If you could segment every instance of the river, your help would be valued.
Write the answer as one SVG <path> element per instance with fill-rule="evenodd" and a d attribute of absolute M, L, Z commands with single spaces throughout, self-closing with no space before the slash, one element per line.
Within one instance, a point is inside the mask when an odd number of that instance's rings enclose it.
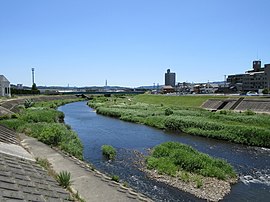
<path fill-rule="evenodd" d="M 118 175 L 122 181 L 127 182 L 129 186 L 157 201 L 200 201 L 200 199 L 194 197 L 190 194 L 180 191 L 165 184 L 150 179 L 134 165 L 134 159 L 136 159 L 135 150 L 147 155 L 147 150 L 161 143 L 169 141 L 175 141 L 190 145 L 200 151 L 215 157 L 223 158 L 233 165 L 239 175 L 240 179 L 238 183 L 232 186 L 231 193 L 224 198 L 223 201 L 269 201 L 270 197 L 270 149 L 246 146 L 237 144 L 184 134 L 170 133 L 143 125 L 126 122 L 116 119 L 96 114 L 94 110 L 87 106 L 85 102 L 75 102 L 57 108 L 65 114 L 65 123 L 71 126 L 74 131 L 76 131 L 84 146 L 84 159 L 93 165 L 99 170 L 111 175 Z M 108 143 L 117 149 L 117 157 L 115 161 L 109 162 L 103 158 L 101 151 L 101 146 Z"/>

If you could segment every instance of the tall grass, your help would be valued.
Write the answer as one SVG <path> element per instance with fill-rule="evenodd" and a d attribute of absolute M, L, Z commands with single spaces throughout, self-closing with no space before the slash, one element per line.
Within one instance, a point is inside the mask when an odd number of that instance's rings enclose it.
<path fill-rule="evenodd" d="M 214 177 L 219 179 L 226 180 L 232 178 L 236 178 L 236 174 L 231 165 L 230 165 L 224 160 L 210 157 L 209 155 L 199 152 L 191 147 L 190 146 L 174 142 L 167 142 L 153 148 L 152 154 L 146 159 L 148 169 L 157 169 L 159 173 L 163 174 L 163 173 L 174 176 L 176 175 L 177 171 L 183 170 L 189 172 L 198 174 L 207 177 Z"/>

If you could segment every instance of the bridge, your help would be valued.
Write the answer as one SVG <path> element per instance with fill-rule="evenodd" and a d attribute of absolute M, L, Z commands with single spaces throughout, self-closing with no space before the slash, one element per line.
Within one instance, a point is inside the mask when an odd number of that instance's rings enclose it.
<path fill-rule="evenodd" d="M 107 96 L 116 95 L 134 95 L 143 94 L 146 92 L 144 91 L 130 91 L 124 92 L 126 91 L 106 91 L 102 92 L 95 91 L 91 92 L 63 92 L 60 94 L 67 95 L 76 95 L 77 97 L 88 98 L 86 99 L 91 99 L 91 97 L 87 95 L 103 95 Z"/>

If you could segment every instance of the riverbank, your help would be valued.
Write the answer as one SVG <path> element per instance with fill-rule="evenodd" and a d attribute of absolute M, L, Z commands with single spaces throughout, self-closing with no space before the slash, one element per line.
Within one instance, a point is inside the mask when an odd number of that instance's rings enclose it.
<path fill-rule="evenodd" d="M 19 134 L 22 141 L 22 145 L 36 158 L 42 159 L 46 159 L 51 165 L 53 170 L 58 173 L 62 171 L 68 171 L 71 175 L 71 182 L 72 182 L 70 187 L 73 193 L 83 199 L 82 201 L 91 201 L 96 202 L 105 201 L 120 202 L 118 201 L 127 202 L 134 202 L 138 201 L 151 202 L 152 200 L 130 188 L 124 187 L 122 184 L 112 181 L 110 177 L 105 175 L 101 173 L 97 170 L 93 169 L 90 165 L 56 149 L 51 148 L 50 146 L 46 145 L 34 138 Z"/>
<path fill-rule="evenodd" d="M 36 138 L 40 141 L 44 143 L 49 145 L 58 147 L 63 150 L 80 159 L 84 159 L 82 154 L 83 148 L 82 144 L 77 135 L 71 128 L 63 123 L 64 119 L 64 114 L 56 110 L 57 107 L 65 104 L 82 100 L 78 98 L 67 99 L 61 100 L 47 97 L 44 99 L 39 99 L 39 103 L 29 99 L 25 100 L 24 105 L 17 105 L 16 107 L 19 112 L 8 116 L 6 115 L 1 117 L 0 123 L 20 133 L 24 133 L 32 137 Z M 12 103 L 18 103 L 23 102 L 20 100 L 13 100 Z M 35 100 L 38 101 L 37 97 Z"/>
<path fill-rule="evenodd" d="M 64 124 L 64 114 L 59 111 L 55 111 L 57 107 L 68 103 L 80 101 L 83 99 L 74 98 L 64 100 L 58 99 L 42 99 L 38 102 L 34 102 L 27 108 L 20 106 L 20 113 L 2 117 L 0 123 L 21 133 L 20 136 L 21 144 L 36 158 L 48 161 L 52 166 L 53 172 L 59 173 L 63 171 L 69 172 L 71 175 L 71 181 L 72 183 L 70 188 L 72 192 L 77 198 L 80 197 L 87 201 L 152 201 L 152 200 L 130 188 L 126 187 L 119 183 L 112 181 L 110 177 L 101 173 L 88 164 L 82 161 L 82 144 L 76 133 L 71 130 L 70 126 Z M 13 103 L 17 103 L 19 101 L 14 100 Z M 24 133 L 30 136 L 27 136 L 22 133 Z M 22 103 L 21 99 L 19 102 Z M 46 145 L 42 143 L 43 141 Z"/>
<path fill-rule="evenodd" d="M 270 147 L 270 134 L 269 115 L 265 114 L 257 114 L 249 110 L 241 113 L 229 111 L 210 112 L 206 110 L 196 107 L 207 98 L 203 97 L 173 97 L 173 101 L 167 97 L 161 99 L 164 101 L 168 100 L 159 104 L 149 104 L 149 102 L 154 103 L 155 98 L 159 100 L 157 103 L 160 103 L 160 98 L 159 96 L 145 95 L 140 95 L 138 96 L 127 96 L 106 98 L 104 97 L 95 97 L 88 105 L 96 109 L 97 113 L 104 115 L 118 118 L 122 120 L 143 124 L 165 130 L 178 131 L 184 132 L 188 134 L 229 141 L 231 142 L 253 146 Z M 175 104 L 177 100 L 178 98 L 178 104 Z"/>

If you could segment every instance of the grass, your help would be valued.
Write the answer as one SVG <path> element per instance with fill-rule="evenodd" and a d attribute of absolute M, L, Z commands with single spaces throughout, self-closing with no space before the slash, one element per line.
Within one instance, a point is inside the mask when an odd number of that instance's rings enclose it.
<path fill-rule="evenodd" d="M 120 180 L 119 176 L 115 175 L 113 175 L 111 179 L 113 180 L 111 181 L 119 182 Z"/>
<path fill-rule="evenodd" d="M 59 185 L 65 188 L 68 188 L 71 184 L 71 176 L 70 172 L 65 171 L 61 171 L 59 174 L 58 173 L 56 177 L 58 184 L 59 182 Z"/>
<path fill-rule="evenodd" d="M 115 97 L 108 98 L 102 97 L 95 97 L 88 105 L 96 109 L 97 113 L 108 116 L 114 117 L 126 121 L 143 124 L 161 129 L 184 132 L 189 134 L 224 140 L 242 144 L 255 146 L 270 147 L 270 116 L 265 114 L 256 114 L 249 110 L 243 113 L 239 113 L 230 111 L 210 112 L 198 107 L 211 96 L 172 96 L 138 95 L 137 96 Z"/>
<path fill-rule="evenodd" d="M 189 173 L 194 173 L 206 177 L 212 177 L 217 178 L 223 180 L 228 180 L 232 178 L 236 178 L 236 174 L 231 165 L 230 165 L 224 160 L 216 158 L 210 157 L 209 155 L 199 152 L 191 147 L 190 146 L 174 142 L 167 142 L 153 148 L 151 155 L 146 159 L 148 169 L 155 169 L 161 174 L 167 174 L 172 176 L 176 176 L 179 171 L 182 171 L 179 177 L 184 181 L 188 182 L 190 179 Z M 202 183 L 201 179 L 197 176 L 195 180 L 197 184 L 197 187 L 201 187 Z"/>
<path fill-rule="evenodd" d="M 162 105 L 167 106 L 186 107 L 199 107 L 206 101 L 210 98 L 227 98 L 224 96 L 200 96 L 174 96 L 154 95 L 139 95 L 134 98 L 136 102 L 138 102 L 150 104 Z"/>
<path fill-rule="evenodd" d="M 17 131 L 17 132 L 24 133 L 32 137 L 36 138 L 46 144 L 58 147 L 63 150 L 80 159 L 82 159 L 83 146 L 76 133 L 63 123 L 64 117 L 63 113 L 55 110 L 55 106 L 61 105 L 72 101 L 76 101 L 79 99 L 74 99 L 72 100 L 65 100 L 51 101 L 38 103 L 34 103 L 33 107 L 31 107 L 24 109 L 16 116 L 14 116 L 9 119 L 0 120 L 0 123 L 8 127 Z"/>
<path fill-rule="evenodd" d="M 56 172 L 52 169 L 51 165 L 47 159 L 37 158 L 36 159 L 36 163 L 43 167 L 46 171 L 47 169 L 48 174 L 54 178 L 56 178 Z"/>
<path fill-rule="evenodd" d="M 102 154 L 107 158 L 111 160 L 115 159 L 116 155 L 116 149 L 113 147 L 109 145 L 104 145 L 100 148 L 102 149 Z"/>

